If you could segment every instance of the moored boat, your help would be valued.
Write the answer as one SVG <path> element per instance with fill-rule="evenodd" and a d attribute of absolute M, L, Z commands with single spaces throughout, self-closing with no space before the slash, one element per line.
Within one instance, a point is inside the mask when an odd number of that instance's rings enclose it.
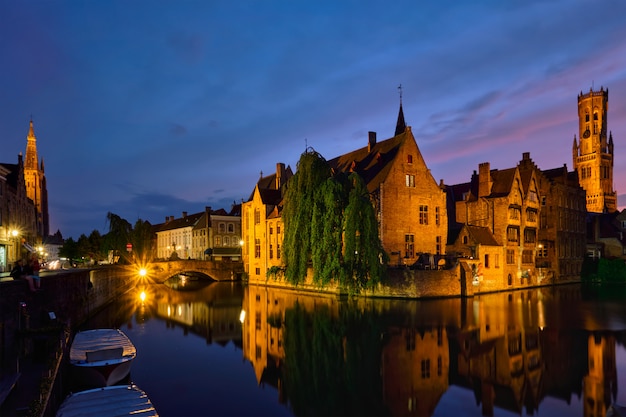
<path fill-rule="evenodd" d="M 120 329 L 96 329 L 78 332 L 75 336 L 70 349 L 69 361 L 75 371 L 76 378 L 78 383 L 92 387 L 102 387 L 116 384 L 129 375 L 132 362 L 136 355 L 136 348 L 127 336 Z"/>
<path fill-rule="evenodd" d="M 74 393 L 69 395 L 63 402 L 56 413 L 56 417 L 76 417 L 80 416 L 107 417 L 122 416 L 145 417 L 158 417 L 158 414 L 152 403 L 145 392 L 135 385 L 115 385 L 117 386 L 102 387 Z"/>

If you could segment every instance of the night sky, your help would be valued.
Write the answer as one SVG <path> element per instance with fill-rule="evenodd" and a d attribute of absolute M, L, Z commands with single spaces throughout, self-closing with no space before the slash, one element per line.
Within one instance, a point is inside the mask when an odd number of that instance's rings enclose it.
<path fill-rule="evenodd" d="M 295 167 L 307 145 L 329 159 L 367 145 L 367 131 L 375 131 L 379 141 L 393 136 L 401 94 L 405 118 L 436 181 L 452 184 L 467 182 L 480 162 L 490 162 L 493 169 L 513 168 L 527 151 L 541 170 L 566 166 L 572 171 L 572 142 L 578 133 L 577 94 L 602 87 L 609 88 L 608 126 L 615 143 L 614 185 L 622 209 L 626 204 L 626 2 L 621 0 L 489 1 L 246 0 L 156 1 L 34 1 L 0 0 L 0 162 L 16 164 L 18 153 L 25 153 L 29 121 L 33 119 L 40 160 L 44 160 L 48 186 L 51 234 L 59 229 L 65 238 L 107 230 L 106 214 L 111 211 L 133 223 L 139 218 L 155 224 L 164 222 L 166 216 L 200 212 L 207 206 L 229 210 L 232 203 L 248 199 L 260 175 L 272 174 L 278 161 Z"/>

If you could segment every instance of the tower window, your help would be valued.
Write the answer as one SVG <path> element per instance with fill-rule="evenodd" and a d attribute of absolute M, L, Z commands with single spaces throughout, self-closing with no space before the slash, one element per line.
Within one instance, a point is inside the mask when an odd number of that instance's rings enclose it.
<path fill-rule="evenodd" d="M 407 156 L 407 162 L 408 164 L 412 164 L 413 160 L 413 156 L 410 154 L 408 155 Z"/>
<path fill-rule="evenodd" d="M 597 121 L 598 119 L 598 113 L 596 112 L 594 112 L 594 121 Z"/>

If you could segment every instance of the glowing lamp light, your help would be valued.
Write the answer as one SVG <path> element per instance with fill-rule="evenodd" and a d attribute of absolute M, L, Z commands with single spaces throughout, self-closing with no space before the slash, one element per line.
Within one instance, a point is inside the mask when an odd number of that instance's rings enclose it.
<path fill-rule="evenodd" d="M 143 277 L 147 275 L 147 270 L 144 268 L 140 268 L 138 272 L 139 276 Z"/>
<path fill-rule="evenodd" d="M 245 320 L 246 313 L 245 310 L 241 310 L 239 318 L 239 321 L 243 324 Z"/>
<path fill-rule="evenodd" d="M 144 302 L 146 298 L 146 295 L 145 291 L 141 291 L 140 295 L 139 296 L 140 300 L 143 302 Z"/>

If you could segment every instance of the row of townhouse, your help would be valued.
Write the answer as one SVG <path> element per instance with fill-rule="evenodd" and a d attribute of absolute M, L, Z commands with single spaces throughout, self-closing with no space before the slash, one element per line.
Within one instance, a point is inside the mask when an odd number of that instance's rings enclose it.
<path fill-rule="evenodd" d="M 10 270 L 14 261 L 28 257 L 38 249 L 42 260 L 46 258 L 56 256 L 53 252 L 59 247 L 53 236 L 49 236 L 49 223 L 47 187 L 43 160 L 38 157 L 33 121 L 31 119 L 27 138 L 26 155 L 24 157 L 20 151 L 16 163 L 0 163 L 0 271 Z"/>
<path fill-rule="evenodd" d="M 586 191 L 580 186 L 578 171 L 568 171 L 566 166 L 545 170 L 539 169 L 526 152 L 516 167 L 500 170 L 491 168 L 489 162 L 481 163 L 468 183 L 452 185 L 436 182 L 426 164 L 410 127 L 405 124 L 401 103 L 394 136 L 382 141 L 377 141 L 375 132 L 370 132 L 366 146 L 327 161 L 335 172 L 356 172 L 365 180 L 379 222 L 379 235 L 384 249 L 390 256 L 390 265 L 434 269 L 453 267 L 458 259 L 464 257 L 473 259 L 475 284 L 483 290 L 497 290 L 579 280 L 584 256 L 588 251 Z M 281 265 L 282 224 L 281 216 L 284 185 L 293 174 L 292 169 L 278 162 L 275 173 L 259 179 L 249 199 L 241 205 L 244 268 L 251 281 L 265 281 L 269 268 Z"/>
<path fill-rule="evenodd" d="M 192 214 L 183 211 L 181 218 L 176 219 L 172 216 L 167 216 L 165 222 L 153 226 L 154 244 L 156 259 L 178 259 L 223 260 L 241 261 L 241 204 L 233 204 L 229 212 L 223 209 L 213 210 L 207 206 L 203 212 Z"/>

